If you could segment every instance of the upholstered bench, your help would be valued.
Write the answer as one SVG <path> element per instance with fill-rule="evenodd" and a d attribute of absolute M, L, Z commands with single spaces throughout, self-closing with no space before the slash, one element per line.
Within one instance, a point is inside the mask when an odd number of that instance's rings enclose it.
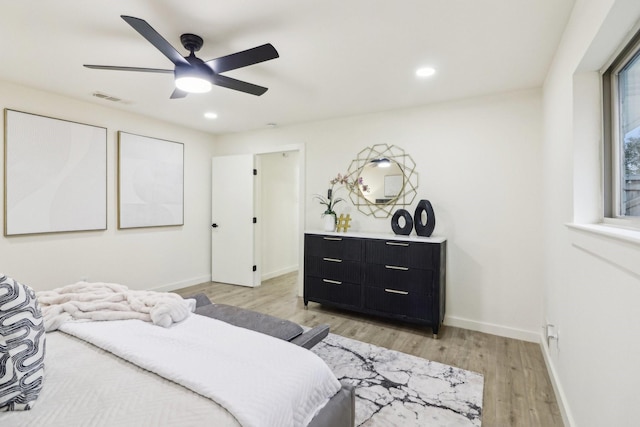
<path fill-rule="evenodd" d="M 202 294 L 198 294 L 190 297 L 196 300 L 196 308 L 195 313 L 201 315 L 217 319 L 236 326 L 252 330 L 272 336 L 292 343 L 308 349 L 313 347 L 328 335 L 329 331 L 329 325 L 319 325 L 305 332 L 301 326 L 293 322 L 250 310 L 228 305 L 212 303 L 206 295 Z"/>

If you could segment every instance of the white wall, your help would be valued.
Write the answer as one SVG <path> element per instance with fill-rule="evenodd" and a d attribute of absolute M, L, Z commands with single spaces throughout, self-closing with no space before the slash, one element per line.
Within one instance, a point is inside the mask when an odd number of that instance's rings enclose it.
<path fill-rule="evenodd" d="M 541 324 L 542 289 L 541 284 L 541 157 L 541 93 L 533 90 L 412 109 L 338 119 L 254 132 L 227 135 L 219 137 L 217 149 L 220 154 L 259 152 L 282 145 L 305 144 L 305 229 L 321 229 L 322 207 L 311 198 L 317 193 L 326 194 L 330 179 L 338 173 L 345 173 L 358 152 L 368 146 L 381 143 L 394 144 L 404 149 L 415 161 L 419 175 L 418 199 L 407 209 L 413 212 L 419 198 L 429 199 L 434 206 L 437 222 L 435 233 L 448 238 L 447 293 L 447 324 L 537 341 Z M 349 212 L 354 217 L 353 230 L 391 232 L 390 219 L 377 219 L 363 215 L 348 205 L 339 205 L 338 213 Z"/>
<path fill-rule="evenodd" d="M 264 280 L 297 270 L 299 259 L 298 247 L 299 201 L 299 151 L 287 151 L 259 155 L 259 172 L 261 187 L 261 207 L 258 221 L 261 231 L 261 262 L 262 280 Z"/>
<path fill-rule="evenodd" d="M 108 230 L 102 231 L 0 237 L 0 271 L 39 290 L 49 289 L 78 281 L 85 276 L 91 281 L 107 281 L 125 284 L 135 289 L 171 289 L 210 280 L 210 208 L 211 204 L 210 179 L 210 159 L 213 154 L 215 137 L 121 111 L 75 100 L 0 81 L 0 107 L 99 126 L 107 128 L 107 210 Z M 118 130 L 185 143 L 185 183 L 184 226 L 142 229 L 117 230 L 116 143 Z M 4 168 L 4 151 L 0 151 L 1 167 Z M 4 222 L 4 208 L 0 213 L 0 223 Z"/>
<path fill-rule="evenodd" d="M 544 126 L 543 158 L 544 218 L 544 319 L 559 328 L 559 340 L 543 347 L 567 425 L 585 426 L 626 425 L 637 423 L 636 409 L 640 404 L 638 389 L 640 345 L 640 311 L 638 307 L 640 296 L 640 232 L 635 242 L 611 238 L 565 225 L 569 223 L 583 224 L 596 222 L 602 217 L 601 146 L 601 108 L 598 70 L 604 65 L 640 16 L 640 3 L 636 0 L 578 0 L 545 83 L 543 92 Z"/>

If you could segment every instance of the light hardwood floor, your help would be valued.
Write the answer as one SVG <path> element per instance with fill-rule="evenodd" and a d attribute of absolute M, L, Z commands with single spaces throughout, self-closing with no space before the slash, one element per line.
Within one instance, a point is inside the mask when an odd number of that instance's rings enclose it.
<path fill-rule="evenodd" d="M 482 373 L 485 381 L 484 388 L 482 421 L 484 427 L 536 426 L 551 427 L 563 425 L 561 417 L 539 345 L 532 343 L 446 326 L 441 329 L 437 340 L 433 339 L 430 329 L 329 308 L 310 302 L 306 311 L 301 297 L 297 296 L 297 273 L 291 273 L 264 282 L 257 289 L 211 282 L 193 286 L 175 291 L 184 297 L 203 292 L 214 302 L 238 306 L 279 317 L 310 327 L 325 323 L 330 325 L 331 332 L 336 334 L 414 355 L 430 360 Z"/>

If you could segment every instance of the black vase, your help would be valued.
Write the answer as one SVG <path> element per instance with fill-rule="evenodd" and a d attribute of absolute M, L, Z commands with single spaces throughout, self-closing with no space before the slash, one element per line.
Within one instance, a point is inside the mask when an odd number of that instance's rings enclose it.
<path fill-rule="evenodd" d="M 398 209 L 392 217 L 391 222 L 391 227 L 395 234 L 400 235 L 409 235 L 413 228 L 413 221 L 411 216 L 409 212 L 403 209 Z M 400 217 L 404 218 L 405 224 L 402 228 L 398 222 Z"/>
<path fill-rule="evenodd" d="M 436 222 L 433 208 L 431 204 L 428 200 L 422 199 L 418 204 L 415 210 L 414 217 L 414 225 L 417 235 L 427 237 L 431 236 L 434 230 Z M 426 212 L 426 223 L 422 223 L 422 216 L 423 212 Z"/>

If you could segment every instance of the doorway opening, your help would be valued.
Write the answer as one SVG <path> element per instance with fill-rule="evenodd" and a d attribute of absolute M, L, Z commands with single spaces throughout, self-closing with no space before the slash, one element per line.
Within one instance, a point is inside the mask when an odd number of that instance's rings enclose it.
<path fill-rule="evenodd" d="M 263 281 L 299 270 L 300 213 L 300 150 L 289 150 L 277 152 L 256 154 L 256 167 L 258 171 L 256 186 L 256 210 L 258 217 L 256 236 L 257 260 L 260 266 L 260 279 Z"/>

